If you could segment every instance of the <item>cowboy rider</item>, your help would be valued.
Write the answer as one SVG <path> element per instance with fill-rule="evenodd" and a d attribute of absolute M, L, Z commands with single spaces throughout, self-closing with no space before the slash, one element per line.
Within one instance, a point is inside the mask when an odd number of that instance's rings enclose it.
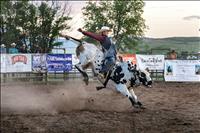
<path fill-rule="evenodd" d="M 111 32 L 110 28 L 106 26 L 104 26 L 100 29 L 99 34 L 93 33 L 88 31 L 84 31 L 80 28 L 77 30 L 83 34 L 96 40 L 99 41 L 102 47 L 102 50 L 104 54 L 104 60 L 102 68 L 100 71 L 100 73 L 104 75 L 104 78 L 106 78 L 106 76 L 109 70 L 111 70 L 114 65 L 116 62 L 116 57 L 117 53 L 115 45 L 112 41 L 111 38 L 108 37 L 109 32 Z"/>

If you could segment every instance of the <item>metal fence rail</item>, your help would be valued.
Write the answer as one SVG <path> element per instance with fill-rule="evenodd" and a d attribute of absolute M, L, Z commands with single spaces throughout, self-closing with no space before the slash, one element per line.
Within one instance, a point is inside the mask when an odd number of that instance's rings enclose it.
<path fill-rule="evenodd" d="M 55 81 L 64 81 L 69 79 L 82 78 L 82 76 L 80 72 L 73 66 L 72 70 L 68 72 L 64 72 L 60 73 L 56 72 L 36 73 L 37 72 L 15 73 L 1 73 L 1 83 L 5 83 L 21 81 L 28 82 L 42 82 L 47 84 L 48 82 Z M 162 70 L 156 70 L 154 71 L 150 71 L 152 79 L 152 80 L 157 81 L 164 81 L 164 71 Z M 90 69 L 88 69 L 87 72 L 89 77 L 92 78 L 93 76 L 92 70 Z"/>
<path fill-rule="evenodd" d="M 164 81 L 164 70 L 151 70 L 150 72 L 152 80 L 155 81 Z"/>
<path fill-rule="evenodd" d="M 13 73 L 1 73 L 1 83 L 11 82 L 16 81 L 21 81 L 44 82 L 46 83 L 50 81 L 55 81 L 59 80 L 64 81 L 70 78 L 81 78 L 81 73 L 73 66 L 72 70 L 68 72 L 45 72 L 41 73 L 37 72 L 29 72 Z M 93 70 L 89 69 L 87 71 L 89 77 L 91 77 L 93 76 L 92 71 Z"/>

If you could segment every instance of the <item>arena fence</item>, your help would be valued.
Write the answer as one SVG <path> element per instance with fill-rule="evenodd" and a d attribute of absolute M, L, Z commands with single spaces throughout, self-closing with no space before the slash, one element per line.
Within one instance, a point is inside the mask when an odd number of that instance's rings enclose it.
<path fill-rule="evenodd" d="M 42 82 L 47 83 L 51 81 L 64 81 L 70 78 L 82 78 L 82 76 L 74 66 L 74 64 L 77 64 L 77 61 L 73 55 L 67 54 L 43 54 L 39 55 L 29 54 L 1 54 L 1 83 L 16 81 L 25 81 Z M 164 55 L 156 55 L 128 54 L 124 55 L 124 59 L 128 60 L 137 65 L 140 69 L 144 69 L 149 68 L 153 81 L 180 82 L 200 82 L 200 60 L 195 58 L 191 60 L 171 60 L 165 59 Z M 91 68 L 87 70 L 87 72 L 92 80 L 93 75 Z"/>
<path fill-rule="evenodd" d="M 65 81 L 69 79 L 74 79 L 83 78 L 80 72 L 73 66 L 73 69 L 71 71 L 67 72 L 59 73 L 55 71 L 56 72 L 47 73 L 49 72 L 37 73 L 33 72 L 13 73 L 1 73 L 1 82 L 2 84 L 6 83 L 17 82 L 19 81 L 24 82 L 30 82 L 43 83 L 47 84 L 51 82 L 58 81 Z M 164 81 L 164 71 L 160 70 L 156 70 L 154 71 L 150 71 L 151 75 L 153 81 Z M 93 78 L 93 74 L 91 69 L 88 69 L 87 71 L 88 75 L 91 79 L 95 80 L 97 79 Z"/>
<path fill-rule="evenodd" d="M 19 81 L 36 82 L 40 82 L 47 83 L 51 81 L 64 81 L 69 79 L 70 78 L 80 78 L 81 76 L 81 75 L 75 67 L 73 65 L 73 69 L 71 71 L 65 72 L 47 72 L 40 72 L 42 73 L 36 72 L 28 72 L 12 73 L 1 73 L 1 83 L 15 82 Z M 87 70 L 89 77 L 92 77 L 92 72 L 91 70 Z"/>

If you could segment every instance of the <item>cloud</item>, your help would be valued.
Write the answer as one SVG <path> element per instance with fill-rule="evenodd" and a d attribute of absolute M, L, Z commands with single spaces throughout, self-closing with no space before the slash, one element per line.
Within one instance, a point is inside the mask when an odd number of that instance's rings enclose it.
<path fill-rule="evenodd" d="M 200 19 L 200 16 L 194 15 L 190 16 L 183 17 L 183 20 L 189 20 L 196 19 Z"/>

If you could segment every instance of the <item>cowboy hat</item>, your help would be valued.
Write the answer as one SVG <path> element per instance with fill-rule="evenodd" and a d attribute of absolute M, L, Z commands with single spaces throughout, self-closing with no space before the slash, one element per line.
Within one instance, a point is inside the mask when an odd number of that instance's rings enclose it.
<path fill-rule="evenodd" d="M 5 48 L 6 47 L 5 44 L 1 44 L 1 47 Z"/>
<path fill-rule="evenodd" d="M 109 27 L 105 26 L 103 26 L 99 31 L 100 33 L 106 31 L 112 32 L 111 31 L 111 29 Z"/>
<path fill-rule="evenodd" d="M 11 46 L 16 46 L 16 44 L 15 43 L 11 43 Z"/>

